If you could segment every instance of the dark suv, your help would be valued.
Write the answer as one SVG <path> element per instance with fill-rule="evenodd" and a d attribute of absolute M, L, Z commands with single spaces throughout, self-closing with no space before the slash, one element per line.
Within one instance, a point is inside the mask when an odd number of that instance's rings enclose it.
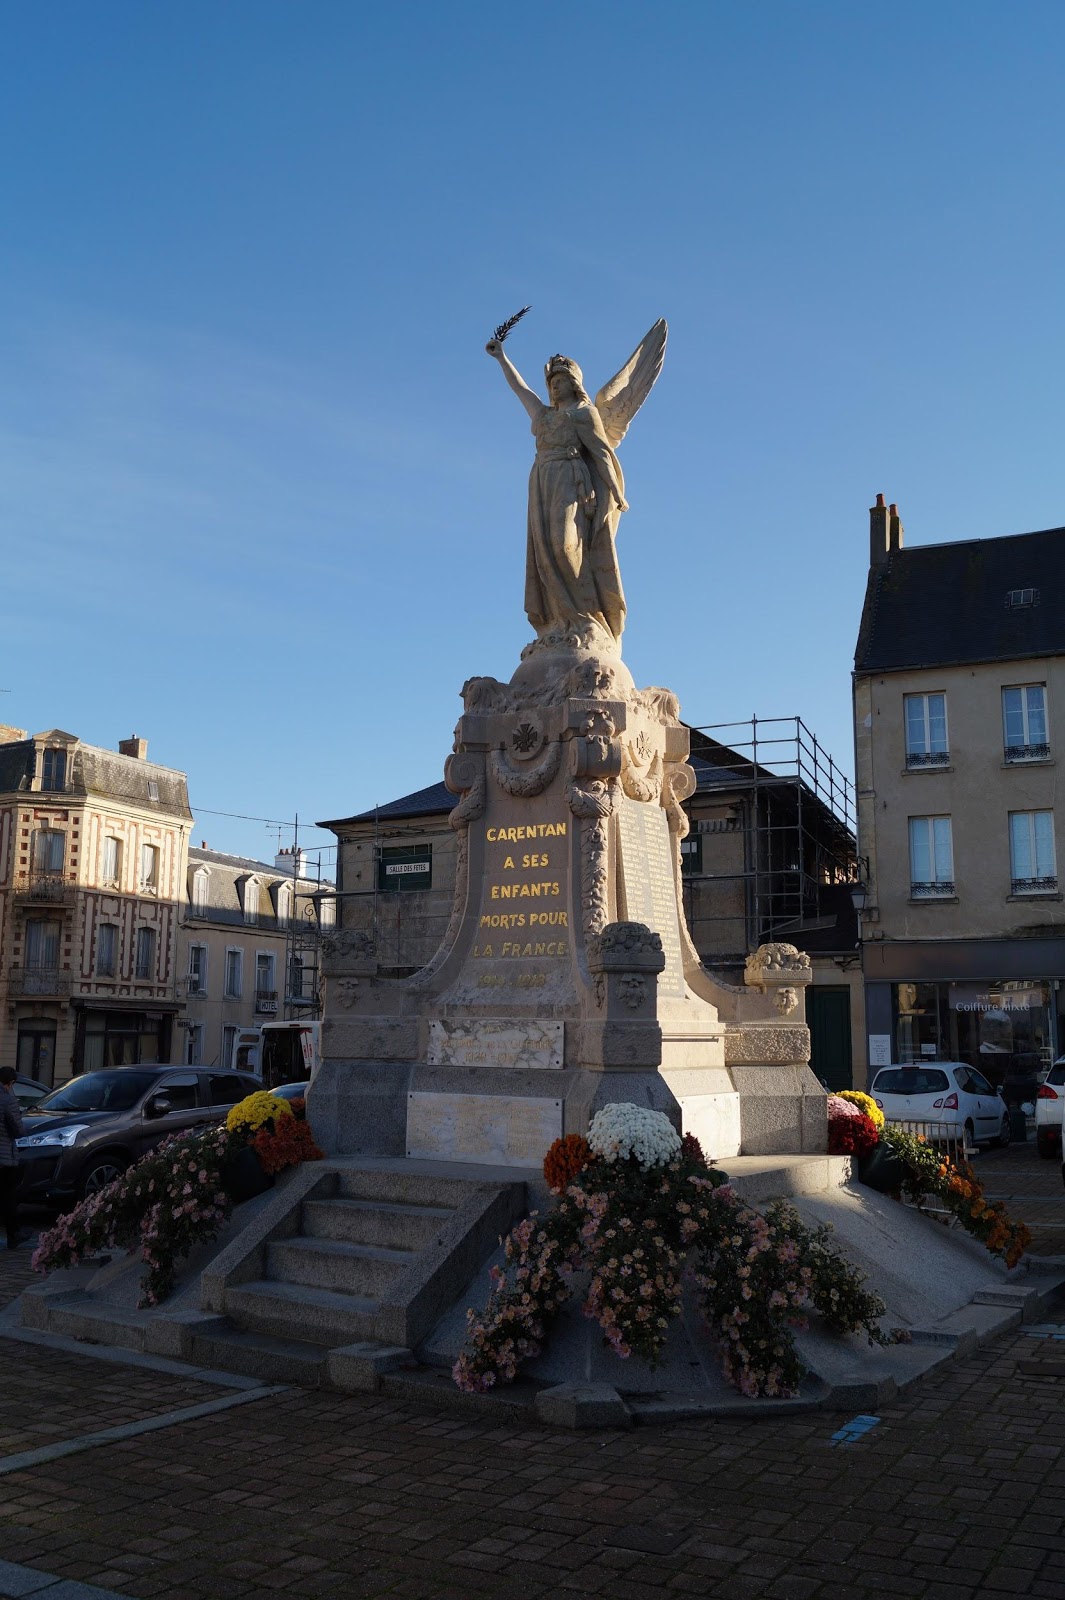
<path fill-rule="evenodd" d="M 68 1204 L 102 1188 L 171 1134 L 214 1124 L 224 1119 L 231 1106 L 263 1086 L 255 1076 L 217 1068 L 141 1064 L 86 1073 L 69 1081 L 23 1113 L 24 1136 L 16 1142 L 19 1172 L 18 1200 L 50 1205 Z"/>

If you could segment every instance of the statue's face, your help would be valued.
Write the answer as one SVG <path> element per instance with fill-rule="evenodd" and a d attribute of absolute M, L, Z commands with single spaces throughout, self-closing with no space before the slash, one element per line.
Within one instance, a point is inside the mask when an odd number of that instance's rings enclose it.
<path fill-rule="evenodd" d="M 564 370 L 555 370 L 548 380 L 548 391 L 552 403 L 559 404 L 575 398 L 575 388 L 573 380 L 569 373 Z"/>

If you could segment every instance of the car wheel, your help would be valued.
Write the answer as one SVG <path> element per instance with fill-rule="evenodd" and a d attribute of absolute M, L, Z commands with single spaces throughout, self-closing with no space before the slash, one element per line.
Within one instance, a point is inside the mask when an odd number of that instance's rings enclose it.
<path fill-rule="evenodd" d="M 128 1162 L 120 1155 L 113 1152 L 104 1152 L 91 1159 L 83 1173 L 80 1184 L 80 1197 L 84 1199 L 96 1193 L 118 1178 L 127 1170 Z"/>
<path fill-rule="evenodd" d="M 972 1150 L 977 1148 L 974 1122 L 970 1119 L 964 1123 L 964 1137 L 966 1150 Z"/>
<path fill-rule="evenodd" d="M 996 1143 L 999 1148 L 1005 1148 L 1011 1145 L 1012 1139 L 1012 1129 L 1010 1120 L 1007 1113 L 1003 1118 Z"/>

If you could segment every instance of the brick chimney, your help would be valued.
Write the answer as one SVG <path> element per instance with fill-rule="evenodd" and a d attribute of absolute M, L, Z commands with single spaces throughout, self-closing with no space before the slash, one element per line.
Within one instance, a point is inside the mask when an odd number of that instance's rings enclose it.
<path fill-rule="evenodd" d="M 148 741 L 134 734 L 128 739 L 120 740 L 118 747 L 119 753 L 142 761 L 147 759 Z"/>
<path fill-rule="evenodd" d="M 889 557 L 903 547 L 903 528 L 897 505 L 893 503 L 888 506 L 882 493 L 877 495 L 875 504 L 870 510 L 870 566 L 884 565 Z"/>

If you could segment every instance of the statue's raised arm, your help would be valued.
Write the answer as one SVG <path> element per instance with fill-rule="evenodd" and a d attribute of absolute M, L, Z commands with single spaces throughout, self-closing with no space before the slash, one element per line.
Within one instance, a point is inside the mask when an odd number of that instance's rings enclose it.
<path fill-rule="evenodd" d="M 623 475 L 615 451 L 662 369 L 667 333 L 665 320 L 658 320 L 619 372 L 590 401 L 579 365 L 569 357 L 554 355 L 545 366 L 549 403 L 542 402 L 505 355 L 499 334 L 485 345 L 529 415 L 538 448 L 530 477 L 525 607 L 539 638 L 578 638 L 586 645 L 618 650 L 626 610 L 614 541 L 621 513 L 627 509 Z"/>

